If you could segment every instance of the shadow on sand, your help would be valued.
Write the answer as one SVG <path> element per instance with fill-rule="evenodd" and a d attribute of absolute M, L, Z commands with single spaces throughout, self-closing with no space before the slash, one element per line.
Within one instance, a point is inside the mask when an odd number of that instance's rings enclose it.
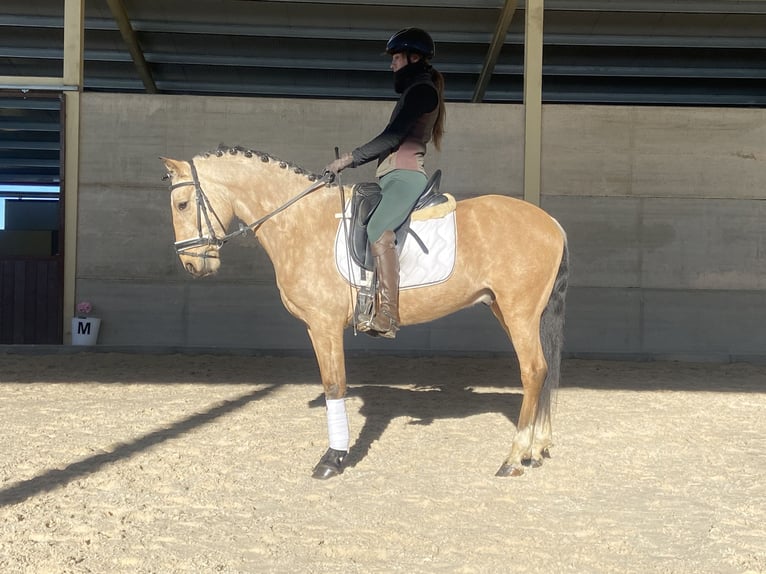
<path fill-rule="evenodd" d="M 195 429 L 242 408 L 252 402 L 263 398 L 279 387 L 274 385 L 244 394 L 237 398 L 224 401 L 202 413 L 198 413 L 178 421 L 164 428 L 157 429 L 130 442 L 121 444 L 109 452 L 100 453 L 69 464 L 65 468 L 47 470 L 33 478 L 15 483 L 0 490 L 0 506 L 7 506 L 20 503 L 36 495 L 54 490 L 82 477 L 98 472 L 104 466 L 118 461 L 127 459 L 154 446 L 179 437 Z"/>
<path fill-rule="evenodd" d="M 509 437 L 513 436 L 522 398 L 521 393 L 478 392 L 471 387 L 460 387 L 450 384 L 430 387 L 406 388 L 367 385 L 350 389 L 347 396 L 360 398 L 363 404 L 359 411 L 365 421 L 356 441 L 351 447 L 345 462 L 346 468 L 355 466 L 367 456 L 373 443 L 381 438 L 393 420 L 402 417 L 410 418 L 410 425 L 430 425 L 435 419 L 462 419 L 481 414 L 498 413 L 506 417 L 509 421 L 508 429 Z M 308 404 L 312 407 L 324 407 L 325 403 L 324 395 L 320 394 Z"/>

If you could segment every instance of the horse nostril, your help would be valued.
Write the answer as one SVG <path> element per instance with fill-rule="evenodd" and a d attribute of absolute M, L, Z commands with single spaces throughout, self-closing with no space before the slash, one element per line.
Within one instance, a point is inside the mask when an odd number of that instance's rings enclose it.
<path fill-rule="evenodd" d="M 196 270 L 195 269 L 194 265 L 191 263 L 187 263 L 186 265 L 186 269 L 190 274 L 194 274 Z"/>

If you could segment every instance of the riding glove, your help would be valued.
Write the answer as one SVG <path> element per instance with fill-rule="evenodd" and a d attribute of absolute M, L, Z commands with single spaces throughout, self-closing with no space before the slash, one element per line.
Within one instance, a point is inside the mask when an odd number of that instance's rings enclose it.
<path fill-rule="evenodd" d="M 353 163 L 354 159 L 350 153 L 347 153 L 342 156 L 326 166 L 324 173 L 331 173 L 336 176 L 339 172 L 348 167 Z"/>

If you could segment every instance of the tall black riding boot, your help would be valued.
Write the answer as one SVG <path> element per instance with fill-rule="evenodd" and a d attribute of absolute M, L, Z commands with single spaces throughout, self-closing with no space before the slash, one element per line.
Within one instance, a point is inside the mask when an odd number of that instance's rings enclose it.
<path fill-rule="evenodd" d="M 393 231 L 387 229 L 376 242 L 371 245 L 371 253 L 374 257 L 376 271 L 378 275 L 378 288 L 379 304 L 375 315 L 370 323 L 370 330 L 375 331 L 381 336 L 394 339 L 399 328 L 399 312 L 398 308 L 399 296 L 399 261 L 395 241 L 395 235 Z"/>

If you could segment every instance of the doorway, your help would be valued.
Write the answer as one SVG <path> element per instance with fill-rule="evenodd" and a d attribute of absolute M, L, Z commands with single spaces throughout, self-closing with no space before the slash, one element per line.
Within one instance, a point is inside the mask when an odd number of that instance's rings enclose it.
<path fill-rule="evenodd" d="M 61 190 L 62 168 L 63 99 L 60 93 L 7 90 L 0 92 L 0 344 L 61 344 L 63 335 L 62 320 L 63 294 L 63 204 Z"/>

